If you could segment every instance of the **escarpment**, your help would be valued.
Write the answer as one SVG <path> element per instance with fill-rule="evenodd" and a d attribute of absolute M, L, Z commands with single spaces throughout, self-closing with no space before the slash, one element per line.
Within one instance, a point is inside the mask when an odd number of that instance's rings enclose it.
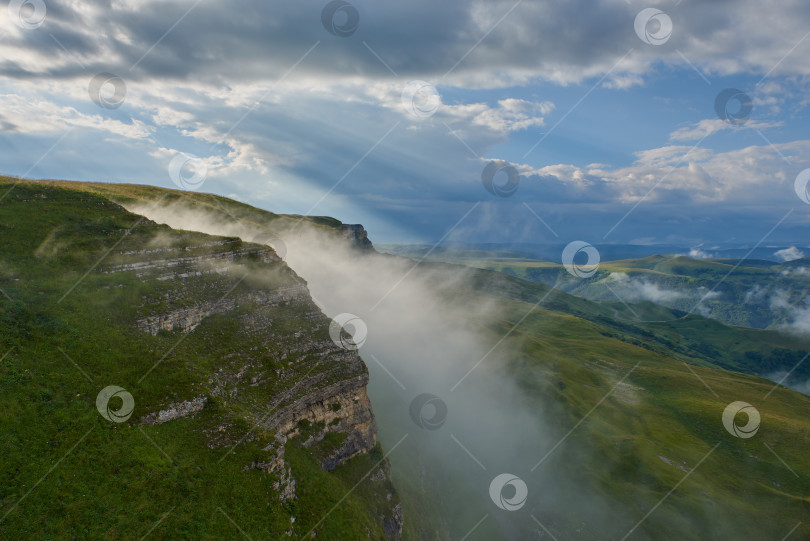
<path fill-rule="evenodd" d="M 21 396 L 39 396 L 60 414 L 52 417 L 31 413 L 49 437 L 62 444 L 80 442 L 65 463 L 67 477 L 83 495 L 98 488 L 91 501 L 116 503 L 60 515 L 59 523 L 97 538 L 115 529 L 138 533 L 175 505 L 176 511 L 161 525 L 167 538 L 226 538 L 234 536 L 225 512 L 253 536 L 342 538 L 401 538 L 402 512 L 377 435 L 376 424 L 366 390 L 369 372 L 357 352 L 339 347 L 329 336 L 330 321 L 312 301 L 306 284 L 269 246 L 171 228 L 132 214 L 104 197 L 45 183 L 21 182 L 10 191 L 0 208 L 5 243 L 0 247 L 3 339 L 16 345 L 6 360 L 15 370 L 6 383 L 20 387 Z M 134 410 L 110 420 L 95 400 L 105 386 L 116 386 L 132 396 Z M 103 508 L 129 506 L 136 511 L 121 518 L 125 525 L 86 525 L 86 516 L 104 516 Z M 7 431 L 16 441 L 29 441 L 22 424 Z M 64 538 L 65 531 L 42 526 L 42 538 Z M 8 467 L 18 472 L 27 466 L 15 457 Z M 43 501 L 59 500 L 42 484 Z M 21 399 L 21 409 L 40 407 Z"/>
<path fill-rule="evenodd" d="M 362 224 L 342 224 L 342 229 L 346 238 L 350 240 L 357 247 L 363 250 L 373 250 L 373 245 L 368 236 L 368 234 Z"/>
<path fill-rule="evenodd" d="M 293 273 L 268 247 L 243 243 L 237 239 L 178 248 L 180 252 L 214 251 L 187 257 L 166 257 L 166 247 L 161 250 L 162 259 L 151 259 L 154 250 L 120 252 L 115 263 L 102 270 L 108 274 L 133 273 L 141 280 L 166 280 L 166 272 L 172 273 L 167 283 L 171 285 L 158 297 L 145 297 L 135 327 L 154 336 L 161 332 L 191 333 L 206 319 L 216 315 L 227 318 L 238 317 L 238 334 L 254 341 L 256 354 L 230 350 L 216 373 L 208 379 L 208 394 L 227 404 L 248 395 L 257 412 L 250 417 L 266 431 L 273 431 L 281 440 L 299 435 L 297 425 L 303 421 L 322 428 L 319 433 L 309 437 L 308 442 L 319 441 L 329 432 L 346 434 L 346 441 L 323 462 L 323 469 L 331 470 L 357 454 L 368 452 L 376 445 L 376 426 L 365 388 L 368 382 L 368 371 L 356 352 L 344 349 L 323 337 L 329 322 L 310 299 L 305 282 Z M 196 397 L 143 417 L 145 422 L 165 422 L 199 411 L 206 398 Z M 281 336 L 274 321 L 282 317 L 287 328 L 292 314 L 303 321 L 291 335 Z M 209 442 L 211 448 L 229 444 L 228 438 L 213 436 Z M 258 401 L 258 390 L 269 390 L 265 409 Z M 196 289 L 206 290 L 207 299 L 197 296 Z"/>
<path fill-rule="evenodd" d="M 141 280 L 154 280 L 162 285 L 160 295 L 142 297 L 135 328 L 151 335 L 193 335 L 201 325 L 216 317 L 232 322 L 240 347 L 225 351 L 215 371 L 194 390 L 194 395 L 142 416 L 142 424 L 160 424 L 198 415 L 211 400 L 223 407 L 241 410 L 252 429 L 241 435 L 233 432 L 233 420 L 227 415 L 205 434 L 208 447 L 223 450 L 241 443 L 267 440 L 265 460 L 255 460 L 243 467 L 259 469 L 275 476 L 279 500 L 295 500 L 297 481 L 285 458 L 285 446 L 293 439 L 306 448 L 320 444 L 330 433 L 341 440 L 319 456 L 321 469 L 331 472 L 355 456 L 371 452 L 377 444 L 377 429 L 366 389 L 369 373 L 356 351 L 343 349 L 327 337 L 329 321 L 312 302 L 305 282 L 287 267 L 271 248 L 230 239 L 218 242 L 178 247 L 175 253 L 168 249 L 120 252 L 101 272 L 114 276 L 121 273 L 131 273 Z M 400 537 L 401 509 L 395 505 L 384 519 L 386 535 L 393 539 Z M 374 482 L 390 481 L 388 470 L 383 469 Z M 200 335 L 217 332 L 214 323 Z"/>

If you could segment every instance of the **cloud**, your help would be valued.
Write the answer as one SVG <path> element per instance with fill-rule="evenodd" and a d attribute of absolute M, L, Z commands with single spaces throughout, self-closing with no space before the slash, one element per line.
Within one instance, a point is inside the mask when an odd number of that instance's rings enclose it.
<path fill-rule="evenodd" d="M 788 322 L 781 325 L 778 328 L 789 333 L 801 336 L 806 336 L 810 335 L 810 307 L 801 299 L 802 302 L 791 302 L 792 292 L 783 290 L 775 290 L 771 298 L 771 309 L 777 309 L 785 312 Z"/>
<path fill-rule="evenodd" d="M 554 104 L 548 101 L 540 102 L 534 102 L 521 99 L 509 98 L 502 100 L 498 100 L 498 108 L 487 108 L 486 112 L 475 119 L 473 123 L 487 126 L 494 132 L 507 132 L 523 130 L 536 126 L 541 126 L 545 124 L 544 116 L 554 110 Z"/>
<path fill-rule="evenodd" d="M 606 198 L 624 203 L 668 201 L 673 202 L 679 201 L 699 203 L 745 201 L 752 203 L 796 202 L 792 186 L 796 169 L 810 167 L 810 139 L 772 145 L 767 144 L 722 152 L 716 152 L 709 149 L 683 146 L 667 146 L 638 152 L 636 161 L 627 167 L 609 168 L 602 166 L 584 168 L 569 164 L 558 164 L 537 168 L 526 166 L 521 169 L 524 175 L 546 185 L 546 194 L 550 190 L 570 199 L 597 198 L 603 202 Z M 800 163 L 787 163 L 779 153 L 789 159 Z M 774 188 L 781 185 L 784 190 Z"/>
<path fill-rule="evenodd" d="M 710 300 L 719 298 L 723 295 L 721 291 L 716 291 L 708 290 L 708 288 L 704 286 L 700 286 L 697 290 L 699 297 L 704 300 Z"/>
<path fill-rule="evenodd" d="M 706 252 L 702 250 L 700 246 L 691 248 L 688 254 L 689 257 L 696 258 L 705 259 L 713 257 L 712 254 Z"/>
<path fill-rule="evenodd" d="M 790 320 L 789 322 L 780 326 L 780 328 L 794 334 L 802 336 L 806 336 L 810 335 L 810 308 L 802 307 L 797 307 L 789 308 L 788 309 Z"/>
<path fill-rule="evenodd" d="M 810 269 L 803 266 L 798 266 L 800 267 L 786 268 L 779 273 L 784 276 L 796 275 L 803 276 L 810 276 Z"/>
<path fill-rule="evenodd" d="M 657 283 L 641 278 L 630 277 L 627 273 L 621 272 L 614 272 L 609 275 L 609 279 L 614 282 L 621 284 L 621 291 L 620 295 L 624 301 L 629 302 L 648 301 L 665 305 L 688 296 L 685 292 L 672 289 L 668 289 Z"/>
<path fill-rule="evenodd" d="M 810 379 L 803 381 L 796 381 L 795 378 L 790 378 L 791 374 L 787 371 L 778 371 L 761 376 L 767 379 L 773 381 L 800 393 L 810 396 Z"/>
<path fill-rule="evenodd" d="M 670 11 L 675 30 L 667 44 L 654 48 L 641 43 L 632 28 L 638 8 L 620 2 L 540 1 L 516 5 L 512 0 L 483 0 L 436 3 L 425 0 L 383 6 L 370 0 L 353 0 L 361 19 L 357 32 L 347 39 L 328 34 L 320 21 L 323 4 L 253 2 L 237 5 L 186 0 L 147 2 L 89 0 L 81 3 L 50 5 L 41 33 L 21 31 L 7 16 L 0 20 L 2 35 L 0 72 L 9 77 L 66 79 L 106 70 L 137 80 L 165 78 L 232 85 L 239 81 L 276 80 L 317 43 L 315 50 L 297 67 L 295 76 L 315 81 L 363 79 L 390 80 L 395 72 L 402 79 L 444 80 L 455 85 L 487 87 L 521 84 L 536 78 L 565 85 L 610 72 L 604 84 L 617 89 L 641 83 L 654 64 L 663 63 L 690 69 L 693 65 L 711 76 L 750 72 L 805 75 L 810 73 L 810 61 L 805 54 L 784 55 L 803 37 L 810 20 L 803 0 L 784 0 L 778 9 L 768 9 L 755 0 L 724 0 L 690 5 L 688 9 Z M 762 25 L 763 9 L 767 9 L 769 25 Z M 412 29 L 420 28 L 417 40 Z"/>
<path fill-rule="evenodd" d="M 763 130 L 770 128 L 782 126 L 784 122 L 766 122 L 750 120 L 740 125 L 735 125 L 718 118 L 701 120 L 691 126 L 679 128 L 670 134 L 670 139 L 676 141 L 696 141 L 723 130 Z"/>
<path fill-rule="evenodd" d="M 439 98 L 438 107 L 432 117 L 458 128 L 463 139 L 474 138 L 476 132 L 486 132 L 501 137 L 513 132 L 545 125 L 544 117 L 555 109 L 555 105 L 550 101 L 536 101 L 514 98 L 502 99 L 493 104 L 475 101 L 466 103 L 446 103 Z M 403 84 L 398 82 L 377 83 L 356 88 L 351 91 L 363 93 L 371 100 L 376 100 L 380 106 L 384 107 L 405 121 L 413 120 L 403 102 Z"/>
<path fill-rule="evenodd" d="M 666 289 L 652 282 L 640 281 L 635 286 L 638 296 L 642 299 L 657 303 L 666 303 L 685 297 L 684 293 L 676 290 Z"/>
<path fill-rule="evenodd" d="M 564 119 L 556 139 L 599 94 L 619 95 L 634 103 L 638 92 L 662 67 L 690 70 L 681 54 L 710 77 L 774 71 L 752 94 L 760 109 L 794 111 L 806 101 L 810 58 L 799 50 L 777 63 L 804 34 L 810 16 L 798 0 L 785 1 L 768 18 L 781 31 L 761 27 L 761 4 L 752 0 L 699 3 L 686 10 L 670 10 L 676 30 L 668 44 L 656 48 L 640 42 L 631 25 L 638 9 L 619 2 L 522 2 L 503 1 L 378 3 L 354 1 L 362 19 L 357 33 L 347 39 L 333 36 L 320 23 L 321 4 L 304 5 L 251 2 L 235 6 L 212 2 L 94 1 L 50 5 L 44 26 L 24 32 L 1 14 L 0 108 L 9 148 L 6 173 L 168 184 L 167 165 L 177 151 L 198 154 L 209 167 L 205 190 L 238 195 L 246 202 L 279 211 L 329 214 L 372 227 L 379 239 L 436 241 L 477 201 L 493 206 L 469 219 L 489 220 L 467 228 L 476 240 L 486 235 L 497 241 L 573 235 L 607 231 L 630 209 L 638 205 L 615 235 L 641 236 L 622 229 L 634 221 L 660 218 L 662 205 L 669 205 L 669 222 L 645 229 L 644 237 L 689 235 L 689 243 L 700 242 L 708 221 L 740 224 L 728 216 L 746 205 L 763 204 L 747 212 L 739 236 L 760 238 L 753 213 L 771 219 L 772 207 L 796 200 L 789 185 L 797 168 L 810 166 L 810 140 L 717 151 L 683 144 L 701 124 L 716 132 L 721 126 L 713 120 L 677 128 L 662 126 L 660 141 L 611 166 L 609 156 L 589 158 L 576 134 L 562 143 L 577 150 L 556 160 L 539 151 L 530 163 L 516 163 L 522 175 L 518 197 L 494 203 L 480 184 L 481 169 L 489 159 L 520 159 L 523 143 Z M 127 84 L 126 102 L 117 110 L 102 110 L 88 99 L 88 79 L 102 70 L 122 76 Z M 432 117 L 414 120 L 402 106 L 402 90 L 412 78 L 436 84 L 442 104 Z M 599 79 L 604 88 L 570 116 L 558 86 L 585 83 L 574 95 L 584 95 Z M 621 125 L 593 126 L 595 137 L 612 138 L 630 131 Z M 554 229 L 554 235 L 526 211 L 525 202 Z M 750 126 L 767 127 L 759 117 Z M 70 129 L 69 136 L 43 156 Z M 614 142 L 600 141 L 600 151 Z"/>
<path fill-rule="evenodd" d="M 0 94 L 0 109 L 3 113 L 3 120 L 13 126 L 10 132 L 39 135 L 46 134 L 61 133 L 70 128 L 84 128 L 132 139 L 146 139 L 154 132 L 154 128 L 142 121 L 130 119 L 126 121 L 105 117 L 100 114 L 90 114 L 81 112 L 73 106 L 65 105 L 59 105 L 49 100 L 37 98 L 27 99 L 21 95 L 13 94 Z"/>
<path fill-rule="evenodd" d="M 751 289 L 747 291 L 744 297 L 745 304 L 754 301 L 758 302 L 764 299 L 764 298 L 769 292 L 769 287 L 767 286 L 763 287 L 756 283 Z"/>
<path fill-rule="evenodd" d="M 804 258 L 805 256 L 804 252 L 799 249 L 795 246 L 791 246 L 791 247 L 779 250 L 774 253 L 774 256 L 786 262 Z"/>

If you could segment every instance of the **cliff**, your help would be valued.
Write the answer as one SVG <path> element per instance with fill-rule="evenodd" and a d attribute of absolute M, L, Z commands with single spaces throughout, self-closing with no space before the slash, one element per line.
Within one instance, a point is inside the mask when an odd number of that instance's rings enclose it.
<path fill-rule="evenodd" d="M 120 531 L 139 536 L 169 508 L 177 509 L 160 525 L 166 538 L 225 538 L 237 535 L 233 524 L 260 537 L 317 536 L 328 539 L 401 538 L 401 507 L 376 435 L 375 419 L 366 392 L 369 372 L 357 352 L 343 349 L 329 339 L 329 320 L 312 301 L 305 283 L 267 246 L 168 228 L 131 214 L 107 198 L 67 186 L 25 182 L 13 187 L 0 205 L 2 334 L 4 360 L 2 387 L 7 396 L 18 396 L 17 419 L 2 419 L 7 459 L 0 469 L 0 515 L 11 513 L 2 526 L 7 534 L 63 537 L 75 531 L 94 538 Z M 133 397 L 134 410 L 126 415 L 103 414 L 100 390 L 114 384 Z M 60 484 L 41 484 L 29 496 L 24 493 L 58 456 L 80 440 L 57 474 Z M 88 518 L 109 508 L 132 509 L 128 516 L 94 521 Z M 59 504 L 61 491 L 90 494 L 66 510 Z M 107 413 L 126 408 L 112 398 Z M 42 414 L 57 402 L 56 415 Z M 371 246 L 364 234 L 360 244 Z"/>
<path fill-rule="evenodd" d="M 373 250 L 373 245 L 368 236 L 368 234 L 364 227 L 360 224 L 342 224 L 341 227 L 347 239 L 353 242 L 358 247 L 364 250 Z"/>

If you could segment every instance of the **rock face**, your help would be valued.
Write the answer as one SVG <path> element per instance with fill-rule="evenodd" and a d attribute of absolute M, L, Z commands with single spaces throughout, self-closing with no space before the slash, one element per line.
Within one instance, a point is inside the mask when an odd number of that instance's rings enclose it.
<path fill-rule="evenodd" d="M 202 411 L 207 402 L 207 398 L 201 396 L 188 401 L 170 404 L 167 408 L 156 413 L 152 413 L 145 416 L 142 420 L 144 424 L 153 425 L 162 424 L 169 421 L 190 416 Z"/>
<path fill-rule="evenodd" d="M 403 526 L 403 516 L 401 504 L 395 504 L 392 516 L 389 518 L 383 518 L 385 533 L 388 539 L 394 539 L 399 540 L 401 537 Z"/>
<path fill-rule="evenodd" d="M 330 471 L 350 458 L 373 448 L 376 443 L 376 425 L 366 391 L 369 376 L 363 375 L 327 386 L 316 392 L 303 396 L 268 419 L 266 426 L 271 427 L 287 437 L 296 437 L 299 432 L 297 426 L 303 419 L 313 425 L 323 424 L 324 428 L 305 442 L 305 446 L 321 440 L 330 432 L 339 432 L 348 435 L 342 445 L 323 461 L 322 466 L 324 470 Z"/>
<path fill-rule="evenodd" d="M 361 224 L 343 224 L 342 227 L 346 238 L 347 238 L 354 242 L 357 247 L 364 250 L 372 250 L 373 248 L 372 242 L 368 238 L 368 233 Z"/>
<path fill-rule="evenodd" d="M 215 301 L 206 301 L 189 307 L 179 308 L 166 312 L 141 318 L 136 323 L 139 329 L 154 335 L 161 331 L 171 331 L 177 329 L 187 333 L 193 331 L 206 317 L 216 314 L 222 314 L 233 311 L 237 307 L 248 303 L 263 306 L 270 306 L 290 303 L 297 299 L 309 297 L 306 287 L 300 283 L 293 286 L 269 291 L 248 292 L 242 295 L 226 297 Z"/>
<path fill-rule="evenodd" d="M 296 438 L 305 448 L 315 446 L 332 432 L 344 436 L 339 445 L 322 458 L 321 468 L 329 473 L 355 456 L 372 451 L 377 444 L 377 428 L 366 390 L 369 372 L 356 351 L 342 349 L 328 338 L 328 320 L 312 302 L 305 282 L 288 268 L 268 246 L 246 244 L 237 239 L 182 248 L 151 250 L 122 252 L 101 272 L 161 283 L 158 295 L 145 297 L 133 327 L 146 334 L 175 333 L 179 336 L 217 333 L 212 317 L 239 322 L 235 331 L 247 347 L 223 352 L 220 366 L 199 385 L 194 396 L 170 401 L 140 418 L 143 425 L 156 425 L 196 416 L 212 401 L 221 407 L 246 410 L 248 424 L 256 428 L 246 434 L 235 433 L 227 417 L 206 435 L 209 448 L 219 449 L 267 438 L 266 458 L 243 465 L 245 469 L 259 469 L 275 477 L 273 485 L 281 501 L 295 500 L 297 481 L 285 458 L 285 445 Z M 380 519 L 388 539 L 401 539 L 402 513 L 397 502 Z M 361 246 L 371 246 L 362 226 L 351 226 L 350 232 Z M 386 461 L 377 482 L 391 483 Z"/>
<path fill-rule="evenodd" d="M 236 242 L 233 238 L 221 241 L 201 244 L 195 246 L 172 250 L 165 248 L 121 252 L 120 256 L 129 256 L 136 260 L 130 262 L 108 267 L 105 272 L 112 273 L 127 271 L 136 271 L 139 276 L 143 276 L 144 271 L 155 269 L 169 269 L 192 266 L 211 266 L 216 263 L 231 263 L 241 258 L 252 255 L 258 256 L 263 262 L 267 263 L 280 261 L 279 257 L 272 250 L 266 249 L 262 250 L 234 248 Z M 185 252 L 202 250 L 219 247 L 223 251 L 213 251 L 194 256 L 180 256 L 171 258 L 155 259 L 150 258 L 154 254 L 160 254 L 168 252 Z M 158 279 L 176 278 L 179 274 L 171 272 L 167 275 L 158 277 Z"/>

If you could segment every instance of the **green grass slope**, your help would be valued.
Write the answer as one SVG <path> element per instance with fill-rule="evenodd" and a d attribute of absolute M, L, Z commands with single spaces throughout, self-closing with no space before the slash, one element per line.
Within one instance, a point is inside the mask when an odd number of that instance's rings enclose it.
<path fill-rule="evenodd" d="M 551 480 L 561 477 L 605 502 L 603 509 L 577 509 L 577 495 L 553 491 L 531 509 L 532 515 L 557 537 L 584 540 L 623 539 L 676 540 L 685 539 L 780 539 L 792 532 L 790 539 L 809 539 L 810 487 L 810 398 L 751 375 L 721 368 L 717 356 L 695 354 L 694 348 L 667 348 L 664 331 L 625 327 L 585 312 L 583 301 L 536 284 L 514 283 L 512 291 L 502 285 L 516 279 L 483 273 L 475 289 L 448 293 L 448 302 L 461 297 L 472 303 L 486 302 L 488 296 L 496 297 L 505 309 L 501 324 L 490 330 L 492 342 L 508 337 L 500 346 L 511 350 L 501 370 L 519 382 L 533 409 L 554 420 L 551 429 L 559 447 L 548 444 L 523 465 L 515 464 L 511 472 L 525 479 Z M 762 417 L 759 431 L 750 439 L 737 438 L 725 429 L 722 420 L 724 409 L 734 400 L 753 404 Z M 697 337 L 725 348 L 728 326 L 698 317 L 679 321 L 694 324 L 694 328 L 677 327 L 681 341 Z M 739 351 L 757 345 L 757 336 L 770 333 L 731 329 L 749 341 L 733 345 Z M 531 516 L 522 516 L 522 528 L 545 539 Z M 747 417 L 741 413 L 736 424 L 744 425 Z M 534 470 L 530 467 L 550 453 Z"/>
<path fill-rule="evenodd" d="M 630 304 L 619 302 L 594 302 L 547 286 L 494 271 L 474 269 L 470 271 L 476 287 L 494 294 L 526 301 L 543 298 L 543 306 L 547 309 L 571 315 L 598 324 L 601 334 L 614 337 L 641 347 L 696 364 L 733 370 L 762 376 L 781 371 L 792 371 L 792 376 L 798 380 L 810 378 L 810 363 L 801 362 L 810 349 L 810 342 L 806 339 L 782 332 L 736 327 L 697 315 L 691 315 L 650 302 Z M 449 264 L 429 263 L 435 265 L 453 267 Z"/>
<path fill-rule="evenodd" d="M 733 325 L 764 329 L 779 329 L 789 332 L 797 317 L 796 308 L 806 309 L 805 299 L 810 290 L 810 259 L 801 259 L 780 264 L 759 260 L 699 259 L 674 255 L 655 255 L 637 259 L 601 262 L 597 274 L 586 280 L 581 280 L 568 274 L 564 267 L 558 263 L 528 259 L 489 257 L 462 257 L 444 258 L 444 260 L 478 268 L 494 270 L 528 280 L 554 286 L 565 291 L 591 300 L 632 303 L 648 300 L 682 312 L 704 315 Z"/>

